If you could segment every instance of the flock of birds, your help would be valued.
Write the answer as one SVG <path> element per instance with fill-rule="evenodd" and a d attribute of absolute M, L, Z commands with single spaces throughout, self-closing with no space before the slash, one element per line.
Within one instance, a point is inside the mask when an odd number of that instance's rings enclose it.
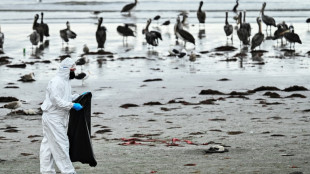
<path fill-rule="evenodd" d="M 294 28 L 292 25 L 288 27 L 284 20 L 282 23 L 276 24 L 275 20 L 273 17 L 265 15 L 266 2 L 263 3 L 259 15 L 256 20 L 258 25 L 258 32 L 251 38 L 251 31 L 252 29 L 250 23 L 246 23 L 246 12 L 238 12 L 239 0 L 236 0 L 236 4 L 232 11 L 236 14 L 233 18 L 236 22 L 237 35 L 240 41 L 240 45 L 251 45 L 251 50 L 254 50 L 262 44 L 265 39 L 270 39 L 276 40 L 281 39 L 281 43 L 283 44 L 283 37 L 290 43 L 290 50 L 293 43 L 295 49 L 295 43 L 302 43 L 298 35 L 294 32 Z M 39 43 L 43 43 L 44 37 L 49 37 L 49 27 L 43 20 L 44 15 L 41 11 L 41 23 L 38 22 L 39 18 L 39 14 L 35 14 L 32 28 L 33 32 L 29 35 L 31 44 L 36 47 Z M 183 28 L 187 28 L 186 20 L 188 16 L 186 13 L 182 13 L 177 16 L 176 23 L 174 27 L 174 32 L 176 39 L 183 39 L 185 48 L 187 42 L 191 43 L 195 45 L 195 39 L 191 33 Z M 159 40 L 163 40 L 160 31 L 151 31 L 148 29 L 153 19 L 148 19 L 145 27 L 142 32 L 145 36 L 146 43 L 154 47 L 159 45 Z M 98 20 L 98 25 L 96 33 L 96 40 L 98 45 L 98 49 L 103 50 L 107 37 L 106 31 L 107 31 L 106 27 L 102 26 L 103 19 L 101 16 Z M 66 23 L 66 28 L 60 31 L 60 36 L 63 41 L 64 42 L 68 43 L 70 39 L 75 39 L 78 35 L 71 30 L 69 20 Z M 124 26 L 118 26 L 116 30 L 123 37 L 123 41 L 129 36 L 135 37 L 135 34 L 128 24 Z M 197 11 L 197 18 L 199 22 L 199 28 L 201 24 L 204 26 L 206 19 L 206 12 L 202 10 L 203 1 L 200 1 L 198 10 Z M 228 40 L 230 36 L 233 42 L 233 35 L 234 27 L 228 23 L 228 12 L 226 12 L 226 18 L 224 27 L 224 31 Z M 120 12 L 129 14 L 136 6 L 139 1 L 135 0 L 135 2 L 125 5 Z M 0 27 L 0 48 L 3 49 L 4 35 L 2 32 Z M 266 38 L 262 31 L 261 21 L 263 21 L 266 25 L 267 38 Z M 273 36 L 268 37 L 268 26 L 270 29 L 270 35 L 271 35 L 271 27 L 277 27 L 277 30 L 275 31 Z M 170 25 L 170 20 L 163 22 L 163 25 Z M 157 21 L 160 17 L 159 15 L 153 18 Z M 84 50 L 89 50 L 85 44 L 84 46 Z M 310 22 L 310 18 L 305 21 L 309 24 Z M 183 16 L 183 21 L 180 20 L 180 16 Z M 96 11 L 93 13 L 101 13 Z"/>
<path fill-rule="evenodd" d="M 270 34 L 269 39 L 278 40 L 280 38 L 283 45 L 283 38 L 290 43 L 290 50 L 293 43 L 295 50 L 295 43 L 303 44 L 299 37 L 294 31 L 294 27 L 292 25 L 288 26 L 284 21 L 282 23 L 276 24 L 275 20 L 273 17 L 265 15 L 266 2 L 263 3 L 259 15 L 256 19 L 258 27 L 258 32 L 251 39 L 251 32 L 252 28 L 250 24 L 246 22 L 246 12 L 242 11 L 238 12 L 239 0 L 236 0 L 236 4 L 232 11 L 236 14 L 233 18 L 236 22 L 237 26 L 234 30 L 234 26 L 228 23 L 228 12 L 226 12 L 226 16 L 224 30 L 228 41 L 230 36 L 231 42 L 233 42 L 233 33 L 236 29 L 237 35 L 240 41 L 240 45 L 250 45 L 252 51 L 261 45 L 263 41 L 268 38 L 268 26 L 270 29 Z M 32 28 L 33 32 L 29 35 L 30 41 L 33 46 L 36 46 L 43 43 L 44 37 L 49 37 L 49 27 L 44 21 L 44 15 L 41 11 L 41 23 L 38 22 L 39 18 L 39 14 L 35 14 Z M 195 45 L 195 39 L 191 33 L 183 28 L 188 28 L 188 24 L 186 21 L 188 17 L 187 13 L 183 12 L 177 16 L 175 25 L 174 26 L 174 33 L 177 40 L 180 38 L 184 41 L 184 48 L 186 48 L 186 43 L 188 42 Z M 153 19 L 149 19 L 148 18 L 145 28 L 141 31 L 145 36 L 146 43 L 154 47 L 159 46 L 159 40 L 163 40 L 160 31 L 150 31 L 149 27 Z M 102 26 L 103 19 L 101 16 L 98 20 L 97 30 L 95 35 L 99 50 L 103 51 L 107 36 L 106 31 L 107 31 L 106 27 Z M 59 31 L 62 41 L 68 44 L 69 40 L 77 38 L 77 34 L 71 30 L 69 20 L 66 23 L 66 28 Z M 134 31 L 129 27 L 129 23 L 122 26 L 118 26 L 116 29 L 119 34 L 123 37 L 123 42 L 129 37 L 135 37 Z M 200 1 L 197 13 L 197 18 L 199 22 L 199 27 L 205 24 L 206 18 L 206 12 L 202 10 L 203 1 Z M 130 16 L 131 11 L 135 8 L 138 2 L 137 0 L 135 2 L 126 5 L 122 8 L 121 13 L 128 13 Z M 15 101 L 2 106 L 2 107 L 10 109 L 16 109 L 21 106 L 21 101 Z M 30 81 L 34 81 L 34 74 L 30 73 L 21 77 L 21 81 L 27 82 Z M 1 26 L 0 28 L 0 49 L 3 53 L 4 35 L 1 31 Z M 76 76 L 76 79 L 85 80 L 88 76 L 87 74 L 82 72 Z M 174 49 L 171 52 L 181 58 L 187 54 Z M 84 56 L 75 63 L 78 65 L 84 65 L 87 61 Z M 266 27 L 267 36 L 266 38 L 262 31 L 262 21 L 265 23 Z M 89 48 L 85 44 L 82 52 L 89 53 Z M 276 27 L 277 29 L 272 36 L 271 34 L 271 27 Z M 165 26 L 170 25 L 170 19 L 161 24 Z M 158 21 L 161 17 L 158 15 L 153 18 L 154 20 Z M 190 61 L 194 61 L 195 56 L 189 55 Z M 310 17 L 306 20 L 309 30 Z M 94 14 L 99 14 L 99 11 L 94 11 Z M 182 21 L 179 17 L 183 17 Z"/>

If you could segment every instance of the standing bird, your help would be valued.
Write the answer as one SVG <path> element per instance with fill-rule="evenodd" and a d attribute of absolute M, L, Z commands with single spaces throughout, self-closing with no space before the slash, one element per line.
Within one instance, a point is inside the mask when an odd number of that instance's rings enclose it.
<path fill-rule="evenodd" d="M 231 41 L 233 41 L 233 34 L 232 36 L 233 30 L 233 26 L 232 25 L 228 23 L 228 12 L 226 12 L 226 16 L 224 28 L 225 33 L 227 37 L 227 41 L 228 40 L 228 36 L 232 35 L 231 36 Z"/>
<path fill-rule="evenodd" d="M 129 16 L 131 11 L 131 10 L 136 7 L 137 1 L 137 0 L 134 1 L 136 2 L 125 5 L 121 11 L 121 13 L 124 12 L 128 12 Z"/>
<path fill-rule="evenodd" d="M 293 42 L 294 46 L 294 51 L 295 49 L 295 42 L 300 43 L 298 44 L 302 44 L 302 41 L 300 39 L 298 34 L 294 33 L 294 27 L 292 25 L 288 28 L 291 29 L 286 31 L 285 32 L 284 36 L 286 40 L 290 43 L 290 48 L 291 50 L 291 45 Z"/>
<path fill-rule="evenodd" d="M 47 24 L 43 22 L 43 17 L 44 15 L 42 11 L 41 13 L 41 25 L 40 23 L 41 27 L 42 25 L 43 31 L 44 36 L 49 37 L 50 36 L 49 33 L 49 28 Z"/>
<path fill-rule="evenodd" d="M 206 15 L 206 13 L 205 12 L 201 10 L 203 3 L 203 1 L 200 1 L 200 3 L 197 13 L 197 17 L 200 25 L 201 23 L 204 24 L 205 23 Z"/>
<path fill-rule="evenodd" d="M 41 43 L 43 43 L 44 31 L 43 26 L 38 23 L 37 22 L 39 18 L 39 16 L 37 13 L 34 18 L 33 27 L 32 27 L 34 31 L 35 29 L 40 36 L 39 40 L 40 40 Z"/>
<path fill-rule="evenodd" d="M 4 50 L 3 49 L 4 39 L 4 35 L 1 31 L 1 26 L 0 28 L 0 49 Z"/>
<path fill-rule="evenodd" d="M 77 35 L 75 32 L 71 31 L 69 21 L 67 21 L 66 24 L 67 28 L 62 30 L 60 30 L 60 37 L 61 37 L 63 41 L 67 42 L 68 45 L 69 39 L 74 39 L 78 36 Z"/>
<path fill-rule="evenodd" d="M 4 108 L 11 109 L 11 114 L 13 110 L 18 108 L 21 107 L 22 103 L 19 101 L 13 101 L 11 102 L 6 104 L 1 108 Z M 16 112 L 15 113 L 16 115 Z"/>
<path fill-rule="evenodd" d="M 36 47 L 40 41 L 40 37 L 39 33 L 35 30 L 33 30 L 33 33 L 29 35 L 30 39 L 31 44 L 32 42 L 32 48 L 34 44 Z"/>
<path fill-rule="evenodd" d="M 242 41 L 243 45 L 248 45 L 249 43 L 248 36 L 248 32 L 246 28 L 242 25 L 242 12 L 239 13 L 239 18 L 240 26 L 238 30 L 237 29 L 237 34 L 240 41 L 241 43 Z"/>
<path fill-rule="evenodd" d="M 83 49 L 84 54 L 88 54 L 89 53 L 89 49 L 87 45 L 85 43 Z"/>
<path fill-rule="evenodd" d="M 264 39 L 264 33 L 263 35 L 262 30 L 261 21 L 259 17 L 257 17 L 257 22 L 259 29 L 258 33 L 255 34 L 252 39 L 251 46 L 251 50 L 253 50 L 256 48 L 254 47 L 260 46 Z"/>
<path fill-rule="evenodd" d="M 80 80 L 82 80 L 82 87 L 84 85 L 84 81 L 89 77 L 90 73 L 88 70 L 88 73 L 82 72 L 76 75 L 75 78 L 75 79 Z"/>
<path fill-rule="evenodd" d="M 82 57 L 80 58 L 75 62 L 76 66 L 81 66 L 81 72 L 83 69 L 83 65 L 84 65 L 89 62 L 89 59 L 85 58 L 86 57 Z"/>
<path fill-rule="evenodd" d="M 101 26 L 103 19 L 101 16 L 98 20 L 98 25 L 96 33 L 96 38 L 98 45 L 98 49 L 101 49 L 101 51 L 104 47 L 104 45 L 106 41 L 106 27 L 102 26 Z"/>
<path fill-rule="evenodd" d="M 193 36 L 194 35 L 191 35 L 188 31 L 184 30 L 183 31 L 183 27 L 180 21 L 180 18 L 179 17 L 177 18 L 176 33 L 178 36 L 179 37 L 184 41 L 184 47 L 186 47 L 186 42 L 189 42 L 194 44 L 195 46 L 195 40 Z"/>
<path fill-rule="evenodd" d="M 287 30 L 289 29 L 285 27 L 287 27 L 284 21 L 283 21 L 285 25 L 284 26 L 282 22 L 282 24 L 278 24 L 277 26 L 277 30 L 274 32 L 274 36 L 272 38 L 273 40 L 277 40 L 277 44 L 278 43 L 278 39 L 281 39 L 281 45 L 283 45 L 283 38 L 286 30 Z"/>
<path fill-rule="evenodd" d="M 181 23 L 182 26 L 188 28 L 189 26 L 188 21 L 187 23 L 188 14 L 184 13 L 181 13 L 182 17 L 183 17 Z"/>
<path fill-rule="evenodd" d="M 162 40 L 161 33 L 160 33 L 156 31 L 149 31 L 149 26 L 151 22 L 151 20 L 150 18 L 147 22 L 146 28 L 144 29 L 143 29 L 142 33 L 145 34 L 145 38 L 148 44 L 154 46 L 158 46 L 158 39 Z"/>
<path fill-rule="evenodd" d="M 117 27 L 117 31 L 122 37 L 123 35 L 123 42 L 124 42 L 125 37 L 127 42 L 127 37 L 130 36 L 136 37 L 135 36 L 133 30 L 128 27 L 128 24 L 125 24 L 125 26 L 119 26 Z"/>
<path fill-rule="evenodd" d="M 244 27 L 244 29 L 245 27 L 248 32 L 248 37 L 252 36 L 251 35 L 251 27 L 250 23 L 246 23 L 246 11 L 244 11 L 243 22 L 243 24 L 242 24 Z"/>
<path fill-rule="evenodd" d="M 265 16 L 264 11 L 266 6 L 266 2 L 264 2 L 262 6 L 261 12 L 262 16 L 262 19 L 263 21 L 266 25 L 267 26 L 266 31 L 267 33 L 268 27 L 269 25 L 270 27 L 270 34 L 271 32 L 271 26 L 272 26 L 276 27 L 276 23 L 274 18 L 266 15 Z"/>
<path fill-rule="evenodd" d="M 236 22 L 238 25 L 238 22 L 237 22 L 239 18 L 238 15 L 237 7 L 239 6 L 239 2 L 238 1 L 240 0 L 236 0 L 236 5 L 234 6 L 232 11 L 236 14 L 233 18 Z"/>
<path fill-rule="evenodd" d="M 310 19 L 309 17 L 306 21 L 307 24 L 308 22 L 308 30 L 309 32 L 309 27 Z"/>

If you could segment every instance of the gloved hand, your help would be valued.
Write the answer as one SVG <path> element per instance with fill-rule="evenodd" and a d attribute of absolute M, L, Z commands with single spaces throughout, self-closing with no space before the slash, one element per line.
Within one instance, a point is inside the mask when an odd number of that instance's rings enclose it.
<path fill-rule="evenodd" d="M 85 92 L 81 94 L 84 95 L 90 92 Z"/>
<path fill-rule="evenodd" d="M 81 104 L 79 103 L 74 103 L 72 108 L 76 110 L 77 111 L 81 110 L 83 108 Z"/>

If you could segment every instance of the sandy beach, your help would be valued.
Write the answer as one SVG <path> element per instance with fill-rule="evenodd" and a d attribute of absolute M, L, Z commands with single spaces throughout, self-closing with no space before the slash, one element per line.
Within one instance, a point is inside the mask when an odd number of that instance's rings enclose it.
<path fill-rule="evenodd" d="M 95 35 L 98 17 L 103 16 L 108 35 L 105 50 L 113 53 L 102 55 L 83 55 L 89 60 L 83 67 L 77 66 L 77 73 L 86 72 L 91 73 L 82 85 L 81 80 L 71 80 L 72 92 L 80 94 L 86 91 L 93 92 L 91 120 L 92 144 L 98 165 L 93 167 L 77 162 L 73 163 L 78 174 L 111 173 L 208 173 L 217 174 L 240 173 L 279 174 L 297 172 L 310 173 L 310 130 L 309 126 L 310 116 L 310 92 L 309 57 L 310 33 L 305 22 L 307 10 L 295 5 L 291 11 L 294 17 L 291 21 L 303 44 L 295 44 L 296 51 L 289 51 L 289 45 L 282 45 L 273 40 L 264 40 L 258 52 L 251 53 L 250 48 L 240 47 L 238 36 L 234 30 L 233 43 L 227 43 L 223 29 L 224 21 L 224 6 L 209 13 L 210 17 L 204 28 L 200 27 L 195 16 L 196 5 L 190 6 L 189 28 L 187 28 L 196 40 L 196 45 L 188 43 L 184 49 L 182 41 L 177 46 L 173 30 L 176 15 L 179 13 L 173 9 L 165 13 L 170 4 L 162 10 L 156 9 L 163 17 L 158 24 L 154 21 L 149 28 L 162 32 L 163 39 L 157 48 L 148 48 L 142 30 L 145 26 L 146 20 L 158 14 L 155 9 L 149 13 L 142 10 L 150 8 L 150 4 L 141 2 L 143 8 L 139 7 L 132 17 L 125 17 L 113 11 L 116 5 L 121 6 L 127 2 L 120 1 L 107 3 L 113 12 L 105 11 L 95 17 L 90 10 L 94 2 L 86 2 L 85 11 L 78 4 L 75 12 L 64 12 L 69 8 L 67 4 L 52 4 L 49 11 L 45 12 L 46 20 L 50 28 L 50 36 L 44 46 L 32 49 L 28 36 L 32 31 L 33 16 L 41 11 L 29 10 L 27 6 L 18 6 L 16 17 L 11 16 L 13 5 L 3 5 L 7 10 L 0 13 L 8 17 L 1 17 L 1 31 L 5 34 L 4 53 L 0 57 L 7 57 L 8 62 L 0 64 L 0 97 L 15 97 L 23 103 L 18 112 L 12 114 L 10 109 L 0 108 L 0 173 L 7 174 L 11 173 L 24 174 L 39 173 L 39 151 L 42 138 L 41 114 L 27 115 L 21 112 L 31 109 L 36 112 L 44 98 L 46 85 L 57 71 L 61 57 L 68 56 L 76 60 L 82 57 L 84 44 L 87 44 L 91 51 L 97 52 L 97 45 Z M 129 37 L 125 45 L 115 28 L 125 22 L 134 23 L 135 37 Z M 58 31 L 65 28 L 65 20 L 72 20 L 71 29 L 78 34 L 77 38 L 63 45 Z M 269 14 L 275 15 L 278 21 L 292 19 L 280 11 L 271 3 Z M 252 37 L 258 30 L 255 20 L 258 13 L 254 8 L 249 11 L 249 21 L 252 27 Z M 219 153 L 205 153 L 209 148 L 216 145 L 222 145 L 229 152 Z M 21 76 L 31 72 L 35 73 L 35 81 L 31 82 L 18 81 Z M 186 51 L 187 55 L 182 58 L 169 54 L 174 49 Z M 219 51 L 215 48 L 233 46 L 231 51 Z M 13 68 L 6 65 L 25 64 L 24 68 Z M 170 18 L 171 23 L 168 27 L 159 24 Z M 188 61 L 191 54 L 196 54 L 196 62 Z M 251 3 L 247 1 L 242 8 L 252 8 Z M 57 7 L 61 11 L 53 11 L 53 5 Z M 300 14 L 296 15 L 295 9 L 301 9 Z M 0 107 L 7 103 L 0 101 Z M 257 7 L 262 7 L 259 0 Z M 44 4 L 36 7 L 45 8 Z M 168 17 L 167 13 L 175 15 Z M 216 6 L 214 1 L 211 6 Z"/>

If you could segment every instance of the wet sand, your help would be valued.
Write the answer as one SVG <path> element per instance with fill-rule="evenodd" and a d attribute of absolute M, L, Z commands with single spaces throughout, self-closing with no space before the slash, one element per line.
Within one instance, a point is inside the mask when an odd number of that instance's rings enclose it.
<path fill-rule="evenodd" d="M 195 62 L 189 62 L 189 57 L 180 58 L 168 56 L 168 51 L 174 48 L 181 49 L 183 46 L 175 46 L 172 24 L 169 28 L 161 27 L 164 41 L 159 43 L 159 47 L 150 50 L 143 42 L 141 31 L 145 24 L 138 23 L 136 32 L 138 37 L 128 39 L 128 46 L 122 44 L 122 38 L 115 31 L 117 24 L 103 24 L 108 28 L 109 34 L 105 50 L 114 53 L 112 57 L 101 55 L 88 55 L 89 63 L 83 67 L 83 71 L 91 71 L 90 76 L 82 86 L 80 81 L 72 81 L 73 92 L 82 93 L 89 90 L 93 93 L 92 108 L 92 142 L 98 165 L 94 168 L 78 163 L 74 163 L 77 173 L 240 173 L 287 173 L 298 171 L 306 173 L 309 171 L 310 152 L 309 143 L 310 130 L 308 125 L 309 119 L 309 99 L 310 95 L 308 91 L 284 91 L 284 89 L 296 85 L 310 89 L 308 45 L 310 35 L 304 23 L 295 24 L 295 32 L 299 34 L 304 43 L 296 46 L 296 52 L 286 52 L 280 50 L 288 47 L 278 47 L 275 41 L 266 40 L 260 48 L 269 52 L 253 56 L 246 50 L 240 51 L 238 37 L 234 35 L 234 46 L 237 50 L 229 52 L 221 51 L 217 52 L 213 49 L 227 44 L 222 30 L 223 24 L 206 24 L 206 37 L 199 38 L 199 25 L 191 26 L 190 30 L 196 38 L 196 50 L 193 45 L 188 44 L 187 53 L 193 52 L 200 56 Z M 13 29 L 18 25 L 12 24 L 6 25 L 7 44 L 5 50 L 7 56 L 12 57 L 11 64 L 49 59 L 52 63 L 41 63 L 29 64 L 23 69 L 0 66 L 1 89 L 0 96 L 13 96 L 23 101 L 22 109 L 33 109 L 39 107 L 44 98 L 46 84 L 57 71 L 59 56 L 69 54 L 76 60 L 82 53 L 83 44 L 87 43 L 92 51 L 96 51 L 94 32 L 96 25 L 83 24 L 72 24 L 72 29 L 78 33 L 78 37 L 67 47 L 62 45 L 57 31 L 65 27 L 58 24 L 50 24 L 51 32 L 49 46 L 33 55 L 25 33 L 18 33 Z M 27 115 L 8 116 L 9 110 L 0 108 L 0 173 L 39 173 L 39 149 L 42 132 L 41 115 Z M 204 151 L 216 144 L 223 145 L 230 152 L 209 154 Z M 34 71 L 36 81 L 29 83 L 17 81 L 20 76 Z M 140 138 L 135 142 L 142 144 L 124 146 L 122 138 Z M 276 91 L 268 90 L 264 91 L 248 92 L 262 86 L 273 86 L 281 89 Z M 217 90 L 225 95 L 200 95 L 201 91 L 206 89 Z M 19 27 L 31 32 L 29 24 L 20 24 Z M 174 146 L 170 146 L 173 138 L 181 139 Z M 138 107 L 121 108 L 125 104 L 134 104 Z M 150 102 L 158 102 L 163 105 L 143 105 Z M 256 24 L 252 23 L 253 33 L 257 32 Z M 149 79 L 161 79 L 161 81 L 143 82 Z M 285 98 L 296 93 L 300 97 Z M 188 144 L 183 140 L 189 140 L 197 145 Z M 22 49 L 26 47 L 26 56 L 22 55 Z M 4 88 L 7 86 L 17 86 L 20 88 Z M 245 56 L 234 56 L 242 52 Z M 274 92 L 278 94 L 269 94 L 265 92 Z M 232 90 L 239 93 L 232 95 Z"/>

